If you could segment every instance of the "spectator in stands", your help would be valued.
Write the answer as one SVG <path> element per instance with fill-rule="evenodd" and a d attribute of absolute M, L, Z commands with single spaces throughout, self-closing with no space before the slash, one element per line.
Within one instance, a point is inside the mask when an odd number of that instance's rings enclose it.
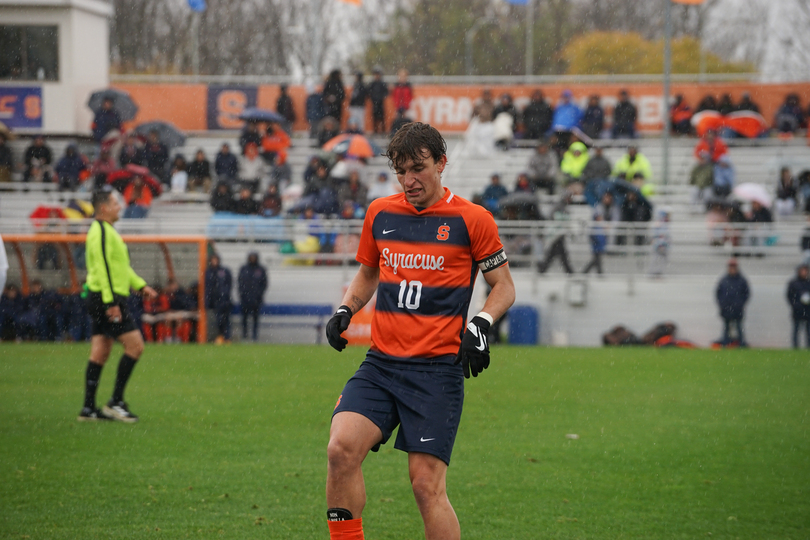
<path fill-rule="evenodd" d="M 121 131 L 122 127 L 122 121 L 120 116 L 114 108 L 114 104 L 113 100 L 109 98 L 105 98 L 102 102 L 101 108 L 95 115 L 91 127 L 94 140 L 99 143 L 110 132 L 114 130 Z"/>
<path fill-rule="evenodd" d="M 14 169 L 13 153 L 7 143 L 7 134 L 0 132 L 0 183 L 5 182 L 10 182 L 12 179 L 11 175 Z"/>
<path fill-rule="evenodd" d="M 25 151 L 23 164 L 25 168 L 22 181 L 27 182 L 31 181 L 38 182 L 50 182 L 51 173 L 50 168 L 53 161 L 52 151 L 45 143 L 45 138 L 41 135 L 37 135 L 30 146 Z"/>
<path fill-rule="evenodd" d="M 87 163 L 85 158 L 79 152 L 76 144 L 70 144 L 65 148 L 65 153 L 57 163 L 55 169 L 58 179 L 60 190 L 68 190 L 73 191 L 78 187 L 82 173 L 87 170 Z"/>
<path fill-rule="evenodd" d="M 253 197 L 253 192 L 249 186 L 243 186 L 240 191 L 239 197 L 234 204 L 233 210 L 236 214 L 245 215 L 258 215 L 260 211 L 260 204 Z"/>
<path fill-rule="evenodd" d="M 775 127 L 780 133 L 787 134 L 793 134 L 804 125 L 804 114 L 801 108 L 799 94 L 791 93 L 786 96 L 784 102 L 777 111 L 774 123 Z"/>
<path fill-rule="evenodd" d="M 732 101 L 731 95 L 727 93 L 722 94 L 718 103 L 718 112 L 723 115 L 726 115 L 730 113 L 735 111 L 736 109 Z"/>
<path fill-rule="evenodd" d="M 276 112 L 285 118 L 291 127 L 296 122 L 297 117 L 292 99 L 288 92 L 288 84 L 281 84 L 279 88 L 280 93 L 276 103 Z"/>
<path fill-rule="evenodd" d="M 560 170 L 565 179 L 566 187 L 580 193 L 582 192 L 582 178 L 583 172 L 589 160 L 589 156 L 587 148 L 582 142 L 577 141 L 573 143 L 564 155 L 560 166 Z"/>
<path fill-rule="evenodd" d="M 564 193 L 552 211 L 552 216 L 551 220 L 546 220 L 542 238 L 544 257 L 543 261 L 538 263 L 538 271 L 542 274 L 546 272 L 555 259 L 559 258 L 565 272 L 570 275 L 574 273 L 570 260 L 566 244 L 566 237 L 569 232 L 568 222 L 570 218 L 567 207 L 571 200 L 571 193 Z"/>
<path fill-rule="evenodd" d="M 352 201 L 359 207 L 365 209 L 367 206 L 368 188 L 361 182 L 359 172 L 354 170 L 349 173 L 348 182 L 341 183 L 337 191 L 338 203 L 342 207 L 346 201 Z"/>
<path fill-rule="evenodd" d="M 291 145 L 291 137 L 277 124 L 274 123 L 269 125 L 261 143 L 261 154 L 263 158 L 267 163 L 277 167 L 285 164 L 287 159 L 288 151 Z"/>
<path fill-rule="evenodd" d="M 791 215 L 796 209 L 798 200 L 797 193 L 796 184 L 789 167 L 782 167 L 780 171 L 780 176 L 776 191 L 776 199 L 774 203 L 774 207 L 778 215 Z"/>
<path fill-rule="evenodd" d="M 152 192 L 146 185 L 144 179 L 140 176 L 135 176 L 131 182 L 124 190 L 123 197 L 126 204 L 123 217 L 127 219 L 136 219 L 145 218 L 148 214 L 153 197 Z"/>
<path fill-rule="evenodd" d="M 580 127 L 587 136 L 593 139 L 599 138 L 604 128 L 604 111 L 600 104 L 600 96 L 595 94 L 589 97 L 588 105 L 582 116 L 580 123 Z"/>
<path fill-rule="evenodd" d="M 710 160 L 708 152 L 700 152 L 697 164 L 691 169 L 689 183 L 691 187 L 692 195 L 692 204 L 695 206 L 706 203 L 711 198 L 714 179 L 714 166 Z"/>
<path fill-rule="evenodd" d="M 718 137 L 716 131 L 711 129 L 706 131 L 702 138 L 695 147 L 694 152 L 695 157 L 700 158 L 701 153 L 705 152 L 708 156 L 712 164 L 717 163 L 720 157 L 728 152 L 728 148 L 724 142 Z"/>
<path fill-rule="evenodd" d="M 268 287 L 268 278 L 266 269 L 259 262 L 259 256 L 257 252 L 248 253 L 247 263 L 241 267 L 238 277 L 238 287 L 240 299 L 242 319 L 242 338 L 247 341 L 248 335 L 248 321 L 252 318 L 252 338 L 254 342 L 258 341 L 259 322 L 264 295 Z"/>
<path fill-rule="evenodd" d="M 239 168 L 237 157 L 230 152 L 230 148 L 227 143 L 223 143 L 220 150 L 216 156 L 214 168 L 219 182 L 226 181 L 231 182 L 238 178 Z"/>
<path fill-rule="evenodd" d="M 282 208 L 282 200 L 279 191 L 278 184 L 272 183 L 266 187 L 267 188 L 263 196 L 261 211 L 261 215 L 264 217 L 275 217 L 280 215 Z"/>
<path fill-rule="evenodd" d="M 204 150 L 200 147 L 195 154 L 195 158 L 188 166 L 188 177 L 189 187 L 191 191 L 201 191 L 204 193 L 209 193 L 211 186 L 211 171 L 210 162 L 207 158 Z"/>
<path fill-rule="evenodd" d="M 408 79 L 408 72 L 405 68 L 398 71 L 398 80 L 394 87 L 392 94 L 392 99 L 395 109 L 399 114 L 400 110 L 404 115 L 410 108 L 414 95 L 413 87 L 412 86 Z M 396 133 L 395 132 L 392 126 L 392 133 Z"/>
<path fill-rule="evenodd" d="M 102 148 L 97 159 L 92 164 L 90 168 L 90 175 L 94 177 L 103 176 L 106 184 L 106 176 L 110 173 L 117 169 L 115 161 L 111 155 L 109 149 L 105 148 Z"/>
<path fill-rule="evenodd" d="M 630 102 L 627 90 L 621 90 L 619 94 L 619 101 L 615 107 L 613 113 L 613 121 L 612 136 L 614 139 L 621 138 L 636 138 L 637 108 Z"/>
<path fill-rule="evenodd" d="M 314 172 L 305 178 L 304 191 L 303 196 L 316 195 L 322 190 L 329 187 L 330 183 L 327 166 L 322 162 L 320 160 L 314 168 Z"/>
<path fill-rule="evenodd" d="M 675 96 L 675 100 L 670 109 L 670 129 L 673 134 L 684 135 L 688 135 L 692 133 L 692 128 L 691 121 L 692 113 L 691 109 L 684 99 L 683 95 L 679 94 Z"/>
<path fill-rule="evenodd" d="M 493 111 L 493 118 L 497 118 L 498 115 L 502 113 L 507 113 L 512 119 L 512 125 L 516 127 L 518 126 L 519 117 L 519 113 L 514 105 L 512 96 L 508 93 L 504 93 L 499 98 L 499 102 L 495 107 Z"/>
<path fill-rule="evenodd" d="M 340 126 L 337 120 L 338 119 L 328 116 L 322 119 L 317 129 L 316 136 L 318 146 L 321 147 L 327 142 L 340 134 Z"/>
<path fill-rule="evenodd" d="M 719 343 L 723 346 L 736 345 L 742 347 L 747 347 L 744 335 L 742 321 L 744 317 L 745 305 L 750 297 L 750 290 L 748 282 L 743 275 L 739 272 L 737 260 L 732 258 L 728 261 L 727 273 L 718 283 L 715 296 L 720 310 L 720 315 L 724 323 L 723 336 Z M 732 338 L 732 326 L 735 331 Z"/>
<path fill-rule="evenodd" d="M 258 123 L 254 121 L 247 121 L 240 135 L 239 144 L 240 142 L 241 155 L 245 155 L 246 147 L 250 144 L 254 144 L 257 148 L 261 148 L 263 136 L 259 130 Z"/>
<path fill-rule="evenodd" d="M 508 112 L 503 112 L 497 113 L 492 124 L 492 136 L 494 141 L 495 147 L 503 151 L 507 151 L 511 146 L 512 141 L 514 137 L 514 128 L 515 128 L 513 116 Z"/>
<path fill-rule="evenodd" d="M 712 184 L 714 196 L 722 199 L 728 197 L 731 193 L 734 187 L 735 181 L 735 170 L 727 153 L 719 158 L 717 163 L 713 166 L 713 180 Z"/>
<path fill-rule="evenodd" d="M 598 212 L 606 222 L 617 222 L 621 220 L 621 211 L 613 195 L 610 191 L 606 191 L 603 195 L 599 203 L 596 208 L 596 212 Z"/>
<path fill-rule="evenodd" d="M 537 145 L 535 152 L 530 159 L 528 165 L 528 172 L 531 181 L 536 188 L 545 189 L 549 195 L 553 195 L 557 185 L 561 179 L 561 175 L 556 154 L 551 151 L 548 141 L 544 138 L 540 138 Z"/>
<path fill-rule="evenodd" d="M 499 208 L 499 200 L 508 194 L 508 190 L 501 183 L 501 178 L 499 173 L 493 173 L 490 177 L 490 183 L 483 192 L 481 196 L 482 205 L 494 215 L 498 216 Z"/>
<path fill-rule="evenodd" d="M 24 310 L 24 303 L 18 287 L 12 283 L 6 284 L 0 297 L 0 341 L 14 341 L 21 337 L 19 334 L 19 319 Z"/>
<path fill-rule="evenodd" d="M 524 109 L 522 115 L 524 130 L 524 138 L 535 140 L 545 136 L 551 129 L 554 112 L 551 106 L 547 103 L 541 90 L 537 89 L 532 94 L 529 102 Z"/>
<path fill-rule="evenodd" d="M 607 232 L 603 222 L 604 218 L 600 213 L 595 211 L 593 214 L 593 220 L 590 227 L 589 241 L 591 248 L 591 259 L 587 265 L 583 268 L 582 273 L 587 274 L 594 268 L 599 275 L 603 274 L 602 261 L 601 263 L 602 255 L 606 252 L 607 244 Z"/>
<path fill-rule="evenodd" d="M 715 111 L 719 111 L 719 107 L 716 99 L 712 94 L 708 94 L 702 98 L 697 107 L 695 112 L 697 113 L 708 110 Z"/>
<path fill-rule="evenodd" d="M 359 133 L 363 133 L 365 126 L 366 106 L 369 96 L 369 91 L 368 87 L 363 80 L 364 74 L 359 70 L 355 75 L 355 79 L 349 99 L 349 122 L 354 124 Z"/>
<path fill-rule="evenodd" d="M 222 181 L 217 184 L 211 195 L 210 205 L 215 212 L 234 212 L 234 202 L 229 183 L 225 181 Z"/>
<path fill-rule="evenodd" d="M 668 261 L 669 248 L 672 242 L 670 231 L 670 212 L 661 209 L 658 213 L 658 223 L 654 228 L 652 234 L 652 250 L 651 259 L 648 271 L 651 277 L 661 277 L 666 269 Z"/>
<path fill-rule="evenodd" d="M 407 109 L 399 109 L 393 121 L 392 122 L 390 135 L 392 136 L 403 126 L 414 121 L 411 118 L 407 116 Z"/>
<path fill-rule="evenodd" d="M 239 176 L 241 185 L 247 187 L 254 193 L 258 190 L 268 175 L 267 166 L 264 159 L 259 154 L 258 147 L 253 143 L 249 143 L 245 149 L 245 153 L 240 160 L 240 171 Z"/>
<path fill-rule="evenodd" d="M 375 183 L 369 188 L 367 199 L 368 199 L 369 203 L 377 198 L 386 197 L 397 193 L 397 189 L 389 179 L 388 172 L 382 171 L 377 175 Z"/>
<path fill-rule="evenodd" d="M 760 108 L 756 103 L 751 100 L 751 95 L 747 92 L 743 92 L 740 102 L 736 106 L 735 110 L 740 111 L 748 111 L 758 113 L 760 112 Z"/>
<path fill-rule="evenodd" d="M 477 118 L 479 122 L 484 123 L 492 122 L 494 119 L 494 113 L 496 105 L 493 99 L 491 90 L 487 88 L 482 90 L 482 96 L 474 102 L 472 117 Z"/>
<path fill-rule="evenodd" d="M 572 102 L 573 93 L 566 88 L 561 95 L 560 101 L 554 111 L 552 122 L 552 128 L 556 136 L 556 144 L 555 148 L 560 152 L 569 147 L 572 129 L 579 126 L 582 116 L 582 112 L 577 105 Z"/>
<path fill-rule="evenodd" d="M 322 93 L 326 116 L 332 116 L 340 126 L 343 116 L 343 105 L 345 98 L 345 89 L 342 80 L 342 73 L 337 69 L 330 72 L 324 85 Z"/>
<path fill-rule="evenodd" d="M 167 167 L 169 160 L 169 149 L 164 143 L 160 141 L 158 132 L 154 130 L 149 132 L 147 143 L 144 149 L 144 165 L 162 182 L 166 184 L 168 180 L 167 171 Z"/>
<path fill-rule="evenodd" d="M 612 168 L 610 162 L 603 154 L 603 147 L 596 145 L 593 149 L 593 154 L 589 159 L 585 167 L 582 172 L 582 180 L 586 183 L 593 180 L 610 179 Z"/>
<path fill-rule="evenodd" d="M 91 338 L 91 328 L 92 324 L 87 307 L 86 302 L 81 293 L 76 293 L 65 297 L 66 311 L 67 332 L 73 342 L 78 342 L 89 341 Z"/>
<path fill-rule="evenodd" d="M 308 95 L 305 102 L 306 118 L 310 128 L 310 138 L 315 138 L 319 124 L 326 115 L 321 87 L 315 87 L 310 84 L 307 90 Z"/>
<path fill-rule="evenodd" d="M 368 86 L 372 109 L 373 132 L 376 134 L 386 134 L 385 117 L 385 100 L 389 92 L 388 85 L 383 81 L 382 67 L 375 66 L 373 72 L 373 80 Z"/>
<path fill-rule="evenodd" d="M 188 186 L 188 177 L 186 160 L 182 155 L 177 154 L 174 159 L 171 170 L 170 183 L 172 193 L 185 193 Z"/>
<path fill-rule="evenodd" d="M 786 295 L 791 308 L 793 325 L 792 338 L 792 345 L 794 349 L 800 348 L 799 341 L 799 335 L 803 325 L 805 333 L 805 344 L 806 348 L 810 348 L 810 281 L 809 268 L 807 264 L 801 264 L 796 271 L 796 277 L 789 282 Z"/>
<path fill-rule="evenodd" d="M 652 215 L 652 209 L 651 205 L 647 200 L 642 198 L 638 192 L 634 190 L 628 190 L 620 206 L 620 220 L 625 223 L 641 223 L 650 222 Z M 634 244 L 638 246 L 646 244 L 646 236 L 642 233 L 637 232 L 634 239 Z M 623 235 L 617 235 L 616 242 L 619 245 L 624 245 L 627 238 Z M 640 227 L 634 225 L 634 230 L 639 231 Z"/>
<path fill-rule="evenodd" d="M 218 344 L 229 343 L 231 338 L 231 324 L 230 319 L 232 306 L 231 302 L 232 276 L 228 268 L 221 266 L 219 255 L 212 255 L 209 260 L 209 264 L 205 276 L 205 298 L 206 308 L 213 311 L 216 335 L 214 342 Z"/>
<path fill-rule="evenodd" d="M 527 193 L 534 194 L 534 187 L 531 182 L 527 173 L 525 172 L 520 172 L 517 177 L 513 193 Z"/>
<path fill-rule="evenodd" d="M 804 230 L 800 239 L 800 249 L 802 253 L 803 261 L 804 264 L 810 264 L 810 211 L 807 214 L 807 225 Z"/>
<path fill-rule="evenodd" d="M 139 165 L 143 165 L 145 161 L 144 152 L 137 136 L 133 135 L 127 136 L 119 154 L 118 159 L 119 164 L 122 168 L 129 164 Z"/>
<path fill-rule="evenodd" d="M 652 181 L 652 170 L 650 162 L 643 154 L 639 152 L 636 144 L 628 145 L 627 153 L 621 157 L 614 167 L 613 175 L 631 182 L 637 173 L 641 173 L 647 182 Z"/>

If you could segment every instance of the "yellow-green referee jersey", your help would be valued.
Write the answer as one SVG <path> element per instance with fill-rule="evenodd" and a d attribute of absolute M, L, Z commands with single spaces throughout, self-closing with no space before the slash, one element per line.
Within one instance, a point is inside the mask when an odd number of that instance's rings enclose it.
<path fill-rule="evenodd" d="M 114 295 L 128 297 L 131 289 L 139 290 L 146 286 L 145 280 L 138 276 L 131 267 L 128 248 L 118 233 L 111 224 L 100 220 L 95 220 L 88 231 L 86 238 L 86 249 L 87 287 L 92 292 L 101 293 L 103 304 L 114 304 Z"/>

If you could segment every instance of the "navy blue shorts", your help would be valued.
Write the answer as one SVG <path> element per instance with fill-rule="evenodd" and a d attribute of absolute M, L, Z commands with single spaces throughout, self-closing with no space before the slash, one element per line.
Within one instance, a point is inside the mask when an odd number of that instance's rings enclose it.
<path fill-rule="evenodd" d="M 451 455 L 461 417 L 464 394 L 464 380 L 462 368 L 451 364 L 435 364 L 424 366 L 376 359 L 372 351 L 345 386 L 333 413 L 348 411 L 363 415 L 379 427 L 382 433 L 382 441 L 371 450 L 377 451 L 380 445 L 387 442 L 395 428 L 399 426 L 394 448 L 407 452 L 421 452 L 434 455 L 449 465 Z"/>

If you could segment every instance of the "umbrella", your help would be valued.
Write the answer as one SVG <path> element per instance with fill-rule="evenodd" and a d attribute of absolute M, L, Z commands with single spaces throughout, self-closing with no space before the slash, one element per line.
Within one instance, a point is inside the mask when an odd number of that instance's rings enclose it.
<path fill-rule="evenodd" d="M 272 110 L 250 107 L 251 108 L 246 108 L 239 114 L 238 118 L 246 121 L 259 122 L 282 123 L 280 124 L 286 123 L 286 120 L 283 116 Z"/>
<path fill-rule="evenodd" d="M 167 122 L 159 121 L 151 121 L 139 125 L 131 132 L 137 135 L 144 137 L 148 136 L 150 132 L 155 131 L 157 132 L 159 140 L 171 148 L 182 146 L 185 142 L 186 138 L 185 134 L 172 124 Z"/>
<path fill-rule="evenodd" d="M 122 121 L 128 121 L 133 119 L 136 115 L 138 111 L 138 106 L 127 92 L 112 88 L 107 89 L 95 92 L 89 98 L 87 105 L 94 113 L 98 113 L 101 109 L 103 101 L 107 98 L 113 99 L 113 107 L 118 113 Z"/>
<path fill-rule="evenodd" d="M 647 207 L 650 212 L 652 211 L 652 204 L 645 196 L 639 188 L 633 184 L 624 180 L 617 179 L 612 184 L 612 188 L 613 192 L 620 196 L 626 196 L 629 192 L 635 193 L 640 205 Z"/>
<path fill-rule="evenodd" d="M 722 128 L 728 128 L 744 137 L 751 138 L 757 137 L 769 128 L 767 121 L 758 113 L 751 111 L 738 111 L 723 115 L 716 111 L 710 110 L 706 110 L 698 113 L 693 116 L 691 121 L 698 135 L 702 136 L 709 130 L 718 130 Z"/>
<path fill-rule="evenodd" d="M 770 195 L 763 185 L 751 182 L 750 182 L 740 184 L 733 189 L 732 193 L 735 198 L 742 201 L 754 201 L 758 202 L 764 206 L 770 207 L 772 200 Z"/>
<path fill-rule="evenodd" d="M 34 220 L 41 219 L 65 219 L 66 216 L 63 208 L 57 206 L 41 205 L 36 207 L 29 216 L 29 218 Z"/>
<path fill-rule="evenodd" d="M 154 196 L 159 196 L 162 191 L 162 187 L 160 183 L 146 167 L 130 164 L 124 168 L 114 171 L 108 174 L 107 179 L 107 183 L 113 186 L 114 188 L 123 193 L 126 188 L 137 175 L 143 178 L 145 184 Z"/>
<path fill-rule="evenodd" d="M 323 149 L 339 155 L 343 155 L 347 157 L 362 158 L 370 158 L 381 153 L 380 148 L 371 141 L 362 135 L 356 134 L 342 134 L 331 139 L 323 145 Z"/>

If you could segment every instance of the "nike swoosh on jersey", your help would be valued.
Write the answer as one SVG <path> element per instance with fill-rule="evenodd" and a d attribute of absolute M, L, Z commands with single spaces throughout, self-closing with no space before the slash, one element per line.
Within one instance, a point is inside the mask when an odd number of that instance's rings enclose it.
<path fill-rule="evenodd" d="M 386 230 L 384 229 L 382 232 L 383 235 L 386 235 L 392 232 L 396 231 L 396 229 Z"/>
<path fill-rule="evenodd" d="M 426 439 L 422 437 L 421 436 L 420 441 L 421 443 L 432 441 L 436 439 L 434 438 L 430 438 Z"/>

